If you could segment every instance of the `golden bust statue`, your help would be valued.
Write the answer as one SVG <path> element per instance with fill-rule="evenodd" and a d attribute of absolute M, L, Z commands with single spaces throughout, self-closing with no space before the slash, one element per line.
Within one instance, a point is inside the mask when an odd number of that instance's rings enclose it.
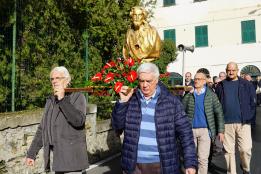
<path fill-rule="evenodd" d="M 130 16 L 132 20 L 132 25 L 127 31 L 125 43 L 123 47 L 123 56 L 126 60 L 129 56 L 137 60 L 139 59 L 143 62 L 149 62 L 159 58 L 160 54 L 161 42 L 161 40 L 157 31 L 155 28 L 148 24 L 147 19 L 148 12 L 142 7 L 138 6 L 132 8 L 130 12 Z"/>

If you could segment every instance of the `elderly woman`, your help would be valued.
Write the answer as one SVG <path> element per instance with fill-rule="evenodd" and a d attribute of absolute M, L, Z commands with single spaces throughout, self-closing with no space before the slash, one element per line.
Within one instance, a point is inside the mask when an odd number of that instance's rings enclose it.
<path fill-rule="evenodd" d="M 52 169 L 56 174 L 81 173 L 88 167 L 87 148 L 86 144 L 85 127 L 86 105 L 86 100 L 83 94 L 79 93 L 65 93 L 65 89 L 69 84 L 71 80 L 70 74 L 65 67 L 61 66 L 62 67 L 55 67 L 50 74 L 50 79 L 53 90 L 53 95 L 48 98 L 45 105 L 44 114 L 31 145 L 27 153 L 26 162 L 27 166 L 34 166 L 36 157 L 40 149 L 43 147 L 44 155 L 45 170 L 50 171 L 50 152 L 53 152 L 53 164 Z"/>

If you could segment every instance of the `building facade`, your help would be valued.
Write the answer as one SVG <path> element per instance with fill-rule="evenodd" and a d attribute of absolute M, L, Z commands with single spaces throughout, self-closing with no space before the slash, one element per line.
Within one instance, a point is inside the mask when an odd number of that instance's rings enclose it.
<path fill-rule="evenodd" d="M 158 0 L 150 24 L 156 27 L 162 39 L 170 39 L 174 41 L 176 45 L 182 44 L 186 46 L 194 46 L 194 52 L 188 51 L 183 53 L 179 52 L 177 59 L 174 62 L 170 63 L 167 70 L 170 72 L 176 72 L 182 75 L 185 72 L 189 71 L 194 75 L 197 70 L 203 67 L 209 69 L 211 76 L 218 75 L 219 72 L 224 71 L 227 63 L 233 61 L 238 63 L 240 72 L 249 73 L 254 77 L 260 74 L 261 64 L 261 0 Z"/>

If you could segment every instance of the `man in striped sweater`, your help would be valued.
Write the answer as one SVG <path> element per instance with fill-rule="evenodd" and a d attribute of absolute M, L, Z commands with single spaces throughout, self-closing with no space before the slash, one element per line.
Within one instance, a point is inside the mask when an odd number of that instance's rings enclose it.
<path fill-rule="evenodd" d="M 159 80 L 159 71 L 157 66 L 152 63 L 145 63 L 140 65 L 137 71 L 139 83 L 139 88 L 134 92 L 133 88 L 130 93 L 127 93 L 128 87 L 126 86 L 122 87 L 120 94 L 120 99 L 116 104 L 112 114 L 112 126 L 117 131 L 124 130 L 124 137 L 122 149 L 122 155 L 121 164 L 124 174 L 180 174 L 179 150 L 177 144 L 177 138 L 180 142 L 183 154 L 184 166 L 186 170 L 186 174 L 195 174 L 197 166 L 197 161 L 191 126 L 187 117 L 183 109 L 182 103 L 173 95 L 167 89 Z"/>
<path fill-rule="evenodd" d="M 217 134 L 220 141 L 223 142 L 224 138 L 224 124 L 222 107 L 216 95 L 212 90 L 207 87 L 206 82 L 206 75 L 203 73 L 196 73 L 194 80 L 194 92 L 187 94 L 183 99 L 183 103 L 187 114 L 192 124 L 194 139 L 198 155 L 198 159 L 199 163 L 198 168 L 198 174 L 208 174 L 208 159 L 210 151 L 211 139 L 214 140 Z"/>

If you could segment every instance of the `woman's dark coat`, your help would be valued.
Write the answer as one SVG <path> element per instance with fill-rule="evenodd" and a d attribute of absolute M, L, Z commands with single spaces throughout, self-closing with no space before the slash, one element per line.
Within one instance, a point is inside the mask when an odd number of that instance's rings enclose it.
<path fill-rule="evenodd" d="M 49 171 L 50 167 L 50 147 L 48 130 L 50 125 L 47 121 L 50 121 L 49 117 L 53 114 L 55 121 L 52 127 L 54 129 L 52 134 L 53 148 L 53 171 L 73 171 L 82 170 L 88 168 L 88 164 L 87 151 L 85 130 L 86 108 L 86 100 L 83 94 L 79 93 L 72 93 L 65 96 L 61 101 L 57 101 L 54 96 L 48 98 L 45 107 L 44 114 L 33 141 L 28 151 L 27 156 L 28 158 L 35 159 L 37 154 L 39 150 L 43 147 L 44 152 L 44 156 L 45 170 Z"/>

